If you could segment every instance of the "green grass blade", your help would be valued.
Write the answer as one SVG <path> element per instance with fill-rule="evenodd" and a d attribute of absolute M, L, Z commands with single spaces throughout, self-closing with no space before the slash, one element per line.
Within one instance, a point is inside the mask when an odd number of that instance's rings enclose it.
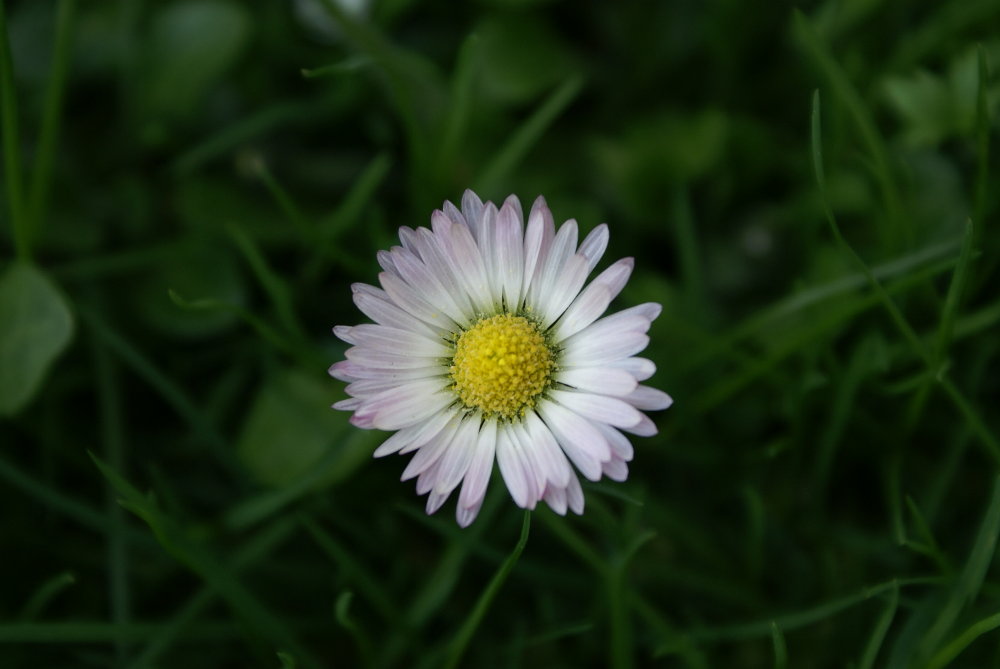
<path fill-rule="evenodd" d="M 145 522 L 163 548 L 182 564 L 186 566 L 220 594 L 230 606 L 234 614 L 248 623 L 258 634 L 273 644 L 275 648 L 290 649 L 306 666 L 318 667 L 322 664 L 307 652 L 280 618 L 274 614 L 248 589 L 241 583 L 228 565 L 218 559 L 205 547 L 191 539 L 186 531 L 171 518 L 161 511 L 151 497 L 141 493 L 119 474 L 95 456 L 91 455 L 95 465 L 121 496 L 121 504 Z"/>
<path fill-rule="evenodd" d="M 0 0 L 0 138 L 2 138 L 6 193 L 14 243 L 18 257 L 25 261 L 31 259 L 30 234 L 30 223 L 25 210 L 20 144 L 21 140 L 18 117 L 18 104 L 14 80 L 13 67 L 4 2 Z"/>
<path fill-rule="evenodd" d="M 957 656 L 982 635 L 1000 627 L 1000 612 L 980 620 L 971 626 L 955 639 L 935 654 L 927 664 L 925 669 L 942 669 L 951 663 Z"/>
<path fill-rule="evenodd" d="M 55 42 L 51 71 L 49 75 L 43 106 L 43 113 L 28 202 L 31 231 L 32 238 L 44 222 L 52 180 L 53 162 L 56 152 L 62 115 L 63 97 L 70 60 L 76 9 L 76 0 L 60 0 L 57 8 Z"/>
<path fill-rule="evenodd" d="M 530 528 L 531 512 L 525 511 L 519 539 L 512 552 L 500 567 L 487 587 L 482 593 L 471 613 L 453 639 L 449 647 L 448 658 L 444 666 L 448 669 L 458 667 L 464 652 L 497 594 L 516 564 L 527 543 Z"/>
<path fill-rule="evenodd" d="M 976 225 L 976 248 L 983 235 L 989 191 L 989 154 L 991 121 L 988 94 L 988 86 L 990 74 L 984 46 L 980 44 L 977 50 L 977 90 L 975 132 L 977 169 L 976 169 L 973 218 Z"/>
<path fill-rule="evenodd" d="M 819 67 L 829 84 L 855 124 L 873 161 L 874 170 L 880 186 L 887 216 L 887 229 L 891 232 L 882 239 L 886 248 L 894 248 L 911 233 L 902 215 L 898 189 L 891 169 L 887 150 L 870 111 L 865 102 L 835 59 L 809 19 L 797 9 L 794 13 L 794 29 L 801 45 Z"/>
<path fill-rule="evenodd" d="M 437 160 L 437 172 L 443 178 L 452 170 L 468 125 L 475 89 L 480 80 L 478 75 L 480 71 L 482 52 L 482 42 L 477 34 L 472 33 L 464 41 L 458 55 L 457 65 L 452 79 L 448 109 L 444 122 L 443 134 Z"/>
<path fill-rule="evenodd" d="M 786 669 L 788 660 L 787 655 L 787 648 L 783 634 L 777 623 L 771 622 L 771 635 L 774 660 L 773 665 L 774 669 Z"/>
<path fill-rule="evenodd" d="M 57 595 L 70 586 L 77 582 L 74 573 L 66 571 L 56 575 L 48 580 L 40 586 L 24 605 L 18 618 L 24 622 L 30 622 L 37 618 Z"/>
<path fill-rule="evenodd" d="M 50 487 L 30 476 L 5 460 L 0 459 L 0 480 L 37 500 L 47 507 L 69 518 L 86 527 L 102 532 L 108 532 L 109 528 L 106 516 L 87 504 Z"/>
<path fill-rule="evenodd" d="M 480 193 L 489 193 L 500 187 L 501 183 L 525 157 L 559 115 L 570 105 L 583 88 L 584 78 L 579 75 L 566 81 L 550 94 L 543 104 L 537 109 L 509 139 L 503 147 L 475 180 L 475 190 Z"/>
<path fill-rule="evenodd" d="M 973 601 L 981 589 L 987 571 L 994 558 L 1000 527 L 1000 477 L 996 477 L 994 485 L 993 493 L 966 564 L 939 614 L 924 635 L 917 651 L 918 657 L 925 658 L 938 650 L 938 646 L 951 629 L 964 607 Z"/>
<path fill-rule="evenodd" d="M 899 601 L 899 589 L 898 584 L 889 591 L 889 598 L 883 611 L 870 637 L 857 669 L 872 669 L 877 658 L 886 634 L 895 616 Z"/>

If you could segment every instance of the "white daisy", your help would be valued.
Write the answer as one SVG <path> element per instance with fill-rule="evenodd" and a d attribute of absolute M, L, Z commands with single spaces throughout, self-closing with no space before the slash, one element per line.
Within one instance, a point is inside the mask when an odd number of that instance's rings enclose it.
<path fill-rule="evenodd" d="M 482 504 L 495 461 L 516 505 L 531 509 L 542 499 L 558 514 L 583 512 L 584 496 L 573 466 L 589 480 L 625 480 L 634 449 L 622 431 L 642 436 L 655 435 L 654 423 L 640 411 L 666 409 L 673 401 L 664 392 L 640 384 L 656 371 L 652 361 L 634 356 L 648 345 L 647 331 L 662 307 L 647 303 L 598 319 L 631 276 L 633 258 L 625 258 L 611 265 L 584 288 L 584 283 L 606 249 L 610 233 L 602 223 L 578 245 L 577 223 L 570 219 L 556 231 L 550 210 L 541 196 L 534 203 L 525 228 L 519 198 L 510 195 L 500 209 L 466 190 L 460 211 L 449 201 L 431 216 L 432 229 L 400 227 L 401 245 L 378 253 L 380 288 L 360 283 L 352 286 L 355 304 L 376 323 L 335 327 L 334 334 L 349 344 L 345 360 L 332 365 L 330 375 L 347 382 L 347 398 L 333 407 L 354 412 L 350 422 L 361 428 L 395 431 L 373 454 L 413 453 L 401 479 L 417 478 L 417 494 L 429 493 L 426 510 L 433 514 L 460 484 L 456 518 L 463 528 L 474 520 Z"/>

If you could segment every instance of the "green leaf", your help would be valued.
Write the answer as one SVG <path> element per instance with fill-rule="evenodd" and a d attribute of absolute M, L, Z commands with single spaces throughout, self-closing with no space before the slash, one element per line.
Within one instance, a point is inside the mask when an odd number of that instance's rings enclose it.
<path fill-rule="evenodd" d="M 66 300 L 52 281 L 40 270 L 28 263 L 16 262 L 8 268 L 0 278 L 0 380 L 0 414 L 13 415 L 27 405 L 41 385 L 51 365 L 70 342 L 74 328 L 74 322 Z"/>

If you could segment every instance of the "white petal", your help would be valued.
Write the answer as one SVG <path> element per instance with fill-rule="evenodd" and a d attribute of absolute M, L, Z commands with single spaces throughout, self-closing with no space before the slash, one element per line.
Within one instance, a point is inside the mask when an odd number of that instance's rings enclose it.
<path fill-rule="evenodd" d="M 397 451 L 401 454 L 409 453 L 421 447 L 439 434 L 456 413 L 454 410 L 446 410 L 435 414 L 423 421 L 407 428 L 403 428 L 381 445 L 374 453 L 374 457 L 381 457 Z"/>
<path fill-rule="evenodd" d="M 498 305 L 502 304 L 502 287 L 501 278 L 498 267 L 498 260 L 495 248 L 494 249 L 496 221 L 499 212 L 493 202 L 487 202 L 484 206 L 480 222 L 480 236 L 476 239 L 488 284 L 490 294 L 494 304 Z"/>
<path fill-rule="evenodd" d="M 332 408 L 337 410 L 354 411 L 360 407 L 364 400 L 364 398 L 358 397 L 352 397 L 338 401 L 332 405 Z"/>
<path fill-rule="evenodd" d="M 432 305 L 418 294 L 416 290 L 402 279 L 386 272 L 381 272 L 379 276 L 379 280 L 386 292 L 392 299 L 395 304 L 418 319 L 433 326 L 450 332 L 461 328 L 439 308 Z"/>
<path fill-rule="evenodd" d="M 628 467 L 625 461 L 617 458 L 613 458 L 608 462 L 602 464 L 602 470 L 605 476 L 615 481 L 619 482 L 626 481 L 628 474 Z"/>
<path fill-rule="evenodd" d="M 430 515 L 436 512 L 444 503 L 450 494 L 450 491 L 443 493 L 432 490 L 428 497 L 426 505 L 426 513 Z"/>
<path fill-rule="evenodd" d="M 559 515 L 564 516 L 567 510 L 567 497 L 565 487 L 558 487 L 551 484 L 546 490 L 544 497 L 544 501 L 548 504 L 553 511 Z"/>
<path fill-rule="evenodd" d="M 480 502 L 473 506 L 467 508 L 460 505 L 456 507 L 456 521 L 460 527 L 465 528 L 469 526 L 475 519 L 478 516 L 482 503 L 481 499 Z"/>
<path fill-rule="evenodd" d="M 454 401 L 454 395 L 443 390 L 448 380 L 437 378 L 431 378 L 408 382 L 366 400 L 363 406 L 356 415 L 371 416 L 373 425 L 379 429 L 394 430 L 409 426 L 424 420 Z"/>
<path fill-rule="evenodd" d="M 625 396 L 632 392 L 637 386 L 637 382 L 631 374 L 624 370 L 611 367 L 574 367 L 559 371 L 555 377 L 556 381 L 582 391 L 587 391 L 616 396 Z"/>
<path fill-rule="evenodd" d="M 610 447 L 599 431 L 588 421 L 572 411 L 550 401 L 546 400 L 539 403 L 537 411 L 555 437 L 564 452 L 578 469 L 590 480 L 598 480 L 601 475 L 600 463 L 611 458 Z"/>
<path fill-rule="evenodd" d="M 467 509 L 478 508 L 482 503 L 493 468 L 497 435 L 497 420 L 487 420 L 481 427 L 471 462 L 463 483 L 459 498 L 458 507 Z"/>
<path fill-rule="evenodd" d="M 434 487 L 434 492 L 448 495 L 460 483 L 467 472 L 473 458 L 478 441 L 478 434 L 481 422 L 479 417 L 465 419 L 460 425 L 455 436 L 441 460 L 438 480 Z"/>
<path fill-rule="evenodd" d="M 626 397 L 622 398 L 638 409 L 645 411 L 650 410 L 664 410 L 671 406 L 673 402 L 672 398 L 666 393 L 662 391 L 648 386 L 640 385 Z"/>
<path fill-rule="evenodd" d="M 523 247 L 523 224 L 521 219 L 519 202 L 516 208 L 506 202 L 498 214 L 495 231 L 496 237 L 493 251 L 496 255 L 499 280 L 507 311 L 516 311 L 520 306 L 523 275 L 524 252 Z"/>
<path fill-rule="evenodd" d="M 524 425 L 529 440 L 537 454 L 537 459 L 543 471 L 548 482 L 558 487 L 565 487 L 572 472 L 570 465 L 551 431 L 542 421 L 534 411 L 528 411 L 525 416 Z"/>
<path fill-rule="evenodd" d="M 593 421 L 606 423 L 616 427 L 633 427 L 641 421 L 642 415 L 637 409 L 630 404 L 620 399 L 593 393 L 571 391 L 553 390 L 549 392 L 552 400 Z"/>
<path fill-rule="evenodd" d="M 622 429 L 638 436 L 650 437 L 656 435 L 658 431 L 655 425 L 649 417 L 641 413 L 641 421 L 636 425 Z"/>
<path fill-rule="evenodd" d="M 540 460 L 538 450 L 532 442 L 523 425 L 515 422 L 508 426 L 512 439 L 512 443 L 525 471 L 531 482 L 531 492 L 529 504 L 529 508 L 533 508 L 541 497 L 547 483 L 547 470 Z"/>
<path fill-rule="evenodd" d="M 521 459 L 516 452 L 512 437 L 506 426 L 500 426 L 497 433 L 496 450 L 496 458 L 502 476 L 514 502 L 522 508 L 527 508 L 530 502 L 532 484 L 522 465 Z"/>
<path fill-rule="evenodd" d="M 571 477 L 566 490 L 567 494 L 567 503 L 570 509 L 579 516 L 584 512 L 584 497 L 582 489 L 576 475 Z"/>
<path fill-rule="evenodd" d="M 540 259 L 540 264 L 536 270 L 536 275 L 532 282 L 529 293 L 529 303 L 537 305 L 550 299 L 552 288 L 560 277 L 567 261 L 575 255 L 575 251 L 577 236 L 577 225 L 573 219 L 563 224 L 552 241 L 544 260 Z M 585 277 L 587 261 L 583 260 L 582 264 Z"/>
<path fill-rule="evenodd" d="M 643 381 L 648 379 L 655 374 L 656 368 L 655 364 L 650 360 L 644 358 L 634 357 L 630 357 L 611 362 L 609 365 L 613 367 L 623 369 L 633 375 L 637 381 Z"/>
<path fill-rule="evenodd" d="M 546 328 L 558 319 L 574 299 L 578 296 L 587 276 L 586 259 L 580 255 L 574 255 L 565 263 L 559 275 L 551 285 L 546 294 L 542 295 L 537 303 L 537 307 L 542 326 Z"/>
<path fill-rule="evenodd" d="M 423 332 L 432 336 L 439 336 L 447 331 L 440 323 L 432 326 L 423 322 L 394 304 L 385 292 L 369 286 L 386 297 L 384 299 L 366 290 L 356 290 L 354 294 L 354 301 L 356 305 L 363 313 L 374 321 L 383 325 L 403 330 Z"/>
<path fill-rule="evenodd" d="M 628 462 L 632 460 L 634 454 L 634 450 L 632 445 L 628 438 L 615 428 L 605 423 L 597 422 L 591 422 L 604 436 L 607 440 L 612 452 L 613 457 Z"/>
<path fill-rule="evenodd" d="M 424 445 L 417 449 L 401 476 L 401 480 L 405 481 L 423 473 L 440 460 L 452 442 L 456 434 L 460 418 L 456 415 L 451 418 L 446 426 Z M 436 482 L 436 477 L 426 489 L 430 490 Z"/>
<path fill-rule="evenodd" d="M 464 218 L 474 237 L 478 239 L 479 232 L 478 227 L 482 217 L 483 204 L 480 198 L 471 190 L 466 190 L 463 195 L 462 200 L 462 211 Z"/>
<path fill-rule="evenodd" d="M 399 370 L 429 367 L 433 366 L 442 367 L 434 358 L 415 356 L 411 357 L 403 354 L 401 349 L 393 349 L 400 354 L 389 353 L 382 349 L 375 349 L 367 347 L 357 346 L 345 350 L 345 356 L 348 360 L 369 368 Z"/>
<path fill-rule="evenodd" d="M 468 227 L 456 225 L 440 236 L 442 244 L 442 250 L 453 271 L 472 301 L 474 306 L 481 312 L 494 311 L 498 306 L 494 301 L 489 285 L 482 256 Z"/>
<path fill-rule="evenodd" d="M 551 213 L 543 197 L 539 196 L 534 203 L 528 221 L 524 239 L 525 253 L 524 276 L 521 294 L 527 296 L 532 285 L 538 278 L 555 234 L 554 221 Z"/>
<path fill-rule="evenodd" d="M 445 238 L 451 234 L 450 230 L 440 235 L 435 235 L 425 228 L 421 228 L 416 241 L 422 257 L 428 269 L 440 282 L 445 289 L 462 309 L 467 314 L 472 315 L 476 313 L 475 301 L 461 275 L 460 270 L 452 260 L 445 248 Z M 469 230 L 463 226 L 451 226 L 452 229 L 464 229 L 467 235 Z"/>
<path fill-rule="evenodd" d="M 438 277 L 415 255 L 404 249 L 397 247 L 393 252 L 392 256 L 399 274 L 419 296 L 432 306 L 448 315 L 456 323 L 465 327 L 469 324 L 470 316 L 468 304 L 464 309 L 455 298 L 446 288 Z"/>
<path fill-rule="evenodd" d="M 354 381 L 364 379 L 390 379 L 402 383 L 413 380 L 434 377 L 444 377 L 448 369 L 435 361 L 429 361 L 427 366 L 409 369 L 391 369 L 367 366 L 358 364 L 350 360 L 344 360 L 332 365 L 329 371 L 332 377 L 347 381 Z"/>
<path fill-rule="evenodd" d="M 564 367 L 588 367 L 608 365 L 619 359 L 629 357 L 647 347 L 650 338 L 645 334 L 638 332 L 630 332 L 618 333 L 611 332 L 604 336 L 595 336 L 570 343 L 565 341 L 562 362 Z"/>
<path fill-rule="evenodd" d="M 588 267 L 588 273 L 594 269 L 607 248 L 609 237 L 608 227 L 606 223 L 601 223 L 589 234 L 580 245 L 578 253 L 582 255 L 587 259 Z"/>
<path fill-rule="evenodd" d="M 452 355 L 452 350 L 442 337 L 433 337 L 421 332 L 414 332 L 386 326 L 373 324 L 362 324 L 348 329 L 350 340 L 343 337 L 344 341 L 355 345 L 380 346 L 391 352 L 403 350 L 412 355 L 439 357 L 446 357 Z"/>

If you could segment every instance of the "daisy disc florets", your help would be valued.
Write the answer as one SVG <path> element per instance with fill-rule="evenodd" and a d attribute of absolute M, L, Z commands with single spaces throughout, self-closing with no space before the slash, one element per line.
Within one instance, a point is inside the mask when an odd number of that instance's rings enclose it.
<path fill-rule="evenodd" d="M 400 228 L 401 245 L 378 253 L 381 288 L 359 283 L 353 286 L 355 304 L 376 323 L 334 328 L 337 336 L 351 345 L 344 360 L 331 366 L 330 375 L 347 382 L 348 398 L 333 407 L 354 412 L 350 422 L 361 428 L 395 431 L 375 452 L 376 458 L 393 453 L 414 453 L 401 478 L 417 478 L 417 493 L 428 493 L 427 512 L 434 513 L 460 484 L 456 518 L 462 527 L 473 522 L 482 504 L 495 460 L 515 504 L 531 509 L 542 499 L 558 514 L 583 512 L 583 494 L 573 466 L 589 480 L 626 478 L 634 450 L 623 432 L 644 436 L 656 434 L 654 423 L 641 411 L 666 409 L 672 401 L 664 392 L 640 384 L 656 371 L 652 361 L 634 356 L 647 346 L 649 325 L 660 313 L 660 305 L 651 302 L 600 318 L 627 281 L 634 265 L 631 257 L 617 261 L 583 287 L 608 245 L 608 226 L 601 224 L 578 245 L 577 223 L 570 219 L 556 231 L 552 214 L 541 196 L 534 202 L 525 227 L 520 201 L 511 195 L 499 209 L 466 190 L 460 210 L 449 202 L 431 216 L 432 228 Z"/>

